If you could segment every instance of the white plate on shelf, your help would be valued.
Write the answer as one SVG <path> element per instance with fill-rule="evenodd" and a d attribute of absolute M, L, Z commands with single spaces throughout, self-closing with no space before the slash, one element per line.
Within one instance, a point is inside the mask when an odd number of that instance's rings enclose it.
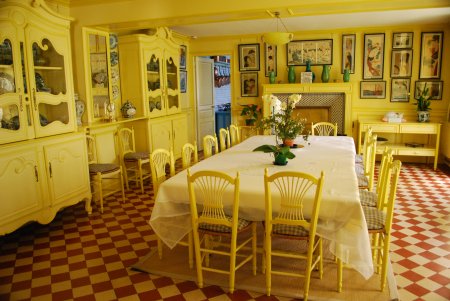
<path fill-rule="evenodd" d="M 13 92 L 15 91 L 14 78 L 9 74 L 4 72 L 0 72 L 0 94 L 8 93 Z"/>

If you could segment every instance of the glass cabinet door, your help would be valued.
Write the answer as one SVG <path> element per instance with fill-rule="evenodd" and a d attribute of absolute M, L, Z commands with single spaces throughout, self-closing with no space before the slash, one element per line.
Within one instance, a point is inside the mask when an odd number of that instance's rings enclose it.
<path fill-rule="evenodd" d="M 163 64 L 162 53 L 160 50 L 150 50 L 145 53 L 146 71 L 147 93 L 149 116 L 155 117 L 164 115 L 166 110 L 165 105 L 163 92 L 164 86 L 163 79 L 163 69 L 162 62 Z"/>
<path fill-rule="evenodd" d="M 178 60 L 179 59 L 175 60 L 174 56 L 168 55 L 165 59 L 165 67 L 166 71 L 165 76 L 166 76 L 167 110 L 167 114 L 176 113 L 179 111 L 179 71 Z"/>

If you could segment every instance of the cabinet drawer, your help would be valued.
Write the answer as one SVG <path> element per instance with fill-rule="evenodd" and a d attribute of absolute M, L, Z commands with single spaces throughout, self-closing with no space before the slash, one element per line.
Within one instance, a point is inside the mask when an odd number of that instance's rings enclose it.
<path fill-rule="evenodd" d="M 400 125 L 400 132 L 403 133 L 414 133 L 421 134 L 419 133 L 428 134 L 436 134 L 438 131 L 439 126 L 436 124 L 422 124 L 418 125 L 412 124 L 402 124 L 404 125 Z"/>
<path fill-rule="evenodd" d="M 433 149 L 424 149 L 416 148 L 412 148 L 410 149 L 398 149 L 397 152 L 398 155 L 421 156 L 435 156 L 435 150 Z"/>
<path fill-rule="evenodd" d="M 375 132 L 381 132 L 392 133 L 396 133 L 399 131 L 398 124 L 391 124 L 385 123 L 387 124 L 362 124 L 363 131 L 367 131 L 368 128 L 371 127 L 374 133 Z"/>

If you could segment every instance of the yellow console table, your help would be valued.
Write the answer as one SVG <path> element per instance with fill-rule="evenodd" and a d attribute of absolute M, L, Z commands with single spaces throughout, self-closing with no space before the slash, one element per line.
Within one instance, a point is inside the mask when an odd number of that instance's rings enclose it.
<path fill-rule="evenodd" d="M 359 122 L 358 143 L 358 153 L 361 153 L 363 137 L 368 128 L 372 128 L 374 133 L 388 133 L 396 135 L 393 143 L 390 142 L 382 145 L 392 148 L 394 155 L 415 156 L 419 156 L 434 157 L 434 169 L 437 168 L 441 123 L 418 123 L 414 122 L 400 123 L 391 123 L 379 121 L 368 121 L 360 120 Z M 404 139 L 407 134 L 411 138 L 411 134 L 418 139 L 425 139 L 422 137 L 418 137 L 418 135 L 428 135 L 426 143 L 410 144 L 414 141 Z M 384 147 L 377 147 L 377 153 L 382 153 Z"/>

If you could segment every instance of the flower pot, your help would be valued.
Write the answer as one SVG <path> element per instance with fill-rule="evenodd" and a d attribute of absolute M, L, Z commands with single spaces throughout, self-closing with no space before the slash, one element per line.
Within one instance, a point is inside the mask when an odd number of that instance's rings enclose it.
<path fill-rule="evenodd" d="M 274 165 L 280 165 L 282 166 L 287 165 L 288 162 L 286 156 L 283 154 L 279 154 L 275 155 L 275 158 Z"/>
<path fill-rule="evenodd" d="M 254 119 L 246 119 L 245 121 L 247 126 L 253 126 L 254 125 L 256 120 Z"/>
<path fill-rule="evenodd" d="M 430 112 L 428 111 L 418 111 L 417 114 L 418 119 L 416 120 L 419 122 L 429 122 L 430 120 Z"/>
<path fill-rule="evenodd" d="M 286 146 L 292 147 L 294 144 L 294 140 L 292 139 L 283 139 L 283 145 Z"/>

